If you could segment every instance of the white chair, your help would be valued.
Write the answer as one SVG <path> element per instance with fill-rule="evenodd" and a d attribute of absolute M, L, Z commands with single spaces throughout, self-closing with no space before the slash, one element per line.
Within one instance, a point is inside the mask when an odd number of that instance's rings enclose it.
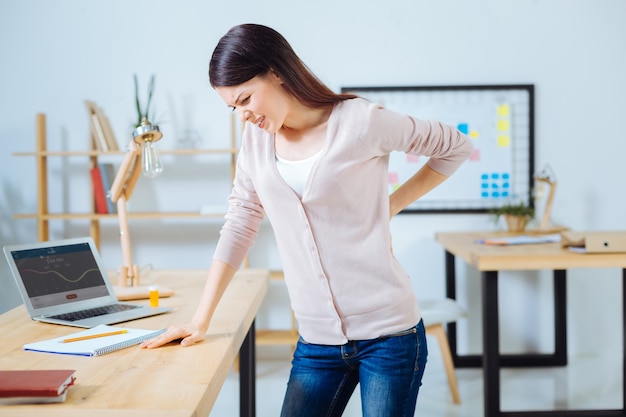
<path fill-rule="evenodd" d="M 419 304 L 425 328 L 427 334 L 433 335 L 437 339 L 441 353 L 453 401 L 456 405 L 461 403 L 454 366 L 446 332 L 443 325 L 447 323 L 455 322 L 459 319 L 467 316 L 467 312 L 453 299 L 443 299 L 421 300 Z"/>

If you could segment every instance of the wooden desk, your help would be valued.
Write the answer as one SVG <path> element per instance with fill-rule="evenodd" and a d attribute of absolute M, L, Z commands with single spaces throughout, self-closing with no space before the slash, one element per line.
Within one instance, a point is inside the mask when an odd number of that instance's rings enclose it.
<path fill-rule="evenodd" d="M 23 305 L 0 315 L 0 369 L 76 369 L 76 385 L 69 389 L 66 402 L 46 405 L 0 406 L 0 416 L 87 416 L 91 417 L 106 416 L 161 416 L 173 417 L 208 416 L 236 356 L 240 351 L 241 416 L 254 416 L 254 319 L 268 288 L 269 270 L 242 270 L 234 277 L 217 308 L 205 341 L 185 348 L 173 343 L 153 351 L 132 347 L 98 357 L 85 357 L 28 352 L 21 349 L 24 343 L 62 336 L 78 330 L 74 328 L 31 321 Z M 175 290 L 175 296 L 160 299 L 160 305 L 173 307 L 173 313 L 122 323 L 128 327 L 157 329 L 188 322 L 193 314 L 202 291 L 207 272 L 203 270 L 152 271 L 144 280 L 144 284 L 157 283 Z"/>
<path fill-rule="evenodd" d="M 573 268 L 602 268 L 613 267 L 622 269 L 622 304 L 626 299 L 626 254 L 581 254 L 562 249 L 560 243 L 508 246 L 491 246 L 477 243 L 477 239 L 508 235 L 502 232 L 469 232 L 465 233 L 438 233 L 435 238 L 446 250 L 446 287 L 447 297 L 456 298 L 456 282 L 455 257 L 460 258 L 481 272 L 482 279 L 483 356 L 469 355 L 461 356 L 457 354 L 456 343 L 456 326 L 452 324 L 448 326 L 448 335 L 455 365 L 460 366 L 482 366 L 484 379 L 484 415 L 488 417 L 501 416 L 519 417 L 526 416 L 626 416 L 626 404 L 619 410 L 562 410 L 527 412 L 501 412 L 500 407 L 500 366 L 561 366 L 567 364 L 566 282 L 566 270 Z M 507 270 L 541 270 L 543 269 L 553 270 L 554 275 L 555 333 L 555 353 L 551 354 L 500 355 L 499 348 L 498 271 Z M 623 398 L 626 403 L 626 370 L 623 366 Z M 623 326 L 626 339 L 626 310 L 623 310 Z"/>

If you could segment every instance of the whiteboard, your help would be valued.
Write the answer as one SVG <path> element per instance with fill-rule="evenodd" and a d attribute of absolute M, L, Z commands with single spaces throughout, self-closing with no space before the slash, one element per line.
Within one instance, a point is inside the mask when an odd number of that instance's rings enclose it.
<path fill-rule="evenodd" d="M 470 138 L 474 146 L 473 154 L 454 174 L 441 185 L 406 208 L 403 212 L 485 212 L 505 204 L 518 203 L 532 205 L 532 189 L 534 165 L 533 147 L 534 141 L 534 85 L 482 85 L 478 86 L 351 87 L 343 87 L 341 92 L 350 92 L 382 105 L 389 109 L 425 120 L 436 120 L 455 127 Z M 394 151 L 390 156 L 389 169 L 389 192 L 391 193 L 419 170 L 427 162 L 427 157 L 418 157 Z"/>

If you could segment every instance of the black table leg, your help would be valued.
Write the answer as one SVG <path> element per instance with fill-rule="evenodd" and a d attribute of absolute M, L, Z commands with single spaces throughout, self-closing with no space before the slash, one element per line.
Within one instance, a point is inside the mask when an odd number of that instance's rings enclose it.
<path fill-rule="evenodd" d="M 500 356 L 502 367 L 526 367 L 533 366 L 540 367 L 563 366 L 567 365 L 567 326 L 566 303 L 566 270 L 554 270 L 554 326 L 555 349 L 553 353 L 504 354 Z M 456 367 L 481 367 L 483 356 L 474 354 L 464 355 L 459 355 L 457 349 L 457 340 L 456 323 L 448 323 L 447 330 L 452 359 Z M 456 275 L 455 256 L 446 250 L 445 257 L 446 297 L 456 299 Z"/>
<path fill-rule="evenodd" d="M 485 417 L 494 417 L 499 415 L 500 411 L 500 366 L 499 343 L 498 279 L 498 275 L 497 271 L 487 271 L 482 273 L 482 294 L 483 300 L 489 300 L 482 303 L 483 317 L 483 355 L 484 397 L 484 413 Z"/>
<path fill-rule="evenodd" d="M 500 355 L 499 350 L 498 271 L 482 271 L 482 294 L 483 354 L 458 356 L 456 326 L 453 322 L 448 324 L 448 335 L 452 356 L 456 367 L 483 367 L 484 383 L 484 417 L 491 417 L 619 417 L 626 417 L 626 268 L 622 268 L 622 330 L 623 334 L 622 375 L 622 408 L 613 410 L 556 410 L 534 411 L 510 411 L 504 412 L 500 410 L 500 368 L 508 366 L 562 366 L 567 364 L 566 277 L 566 270 L 554 270 L 554 289 L 555 353 L 546 355 Z M 446 250 L 445 255 L 446 285 L 446 297 L 456 299 L 456 277 L 455 256 Z"/>
<path fill-rule="evenodd" d="M 553 359 L 549 364 L 556 366 L 565 366 L 568 362 L 567 337 L 567 317 L 566 276 L 566 270 L 553 270 L 554 280 L 554 335 L 555 345 Z"/>
<path fill-rule="evenodd" d="M 448 251 L 445 251 L 445 267 L 446 289 L 446 298 L 456 299 L 456 273 L 455 256 Z M 452 322 L 446 325 L 452 359 L 456 367 L 461 367 L 460 360 L 457 350 L 457 342 L 456 323 Z"/>
<path fill-rule="evenodd" d="M 256 417 L 255 388 L 256 384 L 255 337 L 255 322 L 253 321 L 244 340 L 239 352 L 240 397 L 240 417 Z"/>
<path fill-rule="evenodd" d="M 622 374 L 623 372 L 622 381 L 622 411 L 626 416 L 626 267 L 622 271 L 622 323 L 623 341 Z"/>

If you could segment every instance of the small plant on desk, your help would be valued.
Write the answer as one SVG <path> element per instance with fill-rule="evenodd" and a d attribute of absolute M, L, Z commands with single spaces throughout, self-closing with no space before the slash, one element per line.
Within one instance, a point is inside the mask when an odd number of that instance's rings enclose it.
<path fill-rule="evenodd" d="M 490 210 L 490 214 L 493 216 L 493 220 L 496 225 L 499 225 L 500 218 L 504 218 L 509 232 L 520 232 L 524 231 L 529 223 L 535 219 L 535 211 L 534 207 L 525 205 L 524 203 L 519 203 L 517 204 L 509 204 Z"/>

